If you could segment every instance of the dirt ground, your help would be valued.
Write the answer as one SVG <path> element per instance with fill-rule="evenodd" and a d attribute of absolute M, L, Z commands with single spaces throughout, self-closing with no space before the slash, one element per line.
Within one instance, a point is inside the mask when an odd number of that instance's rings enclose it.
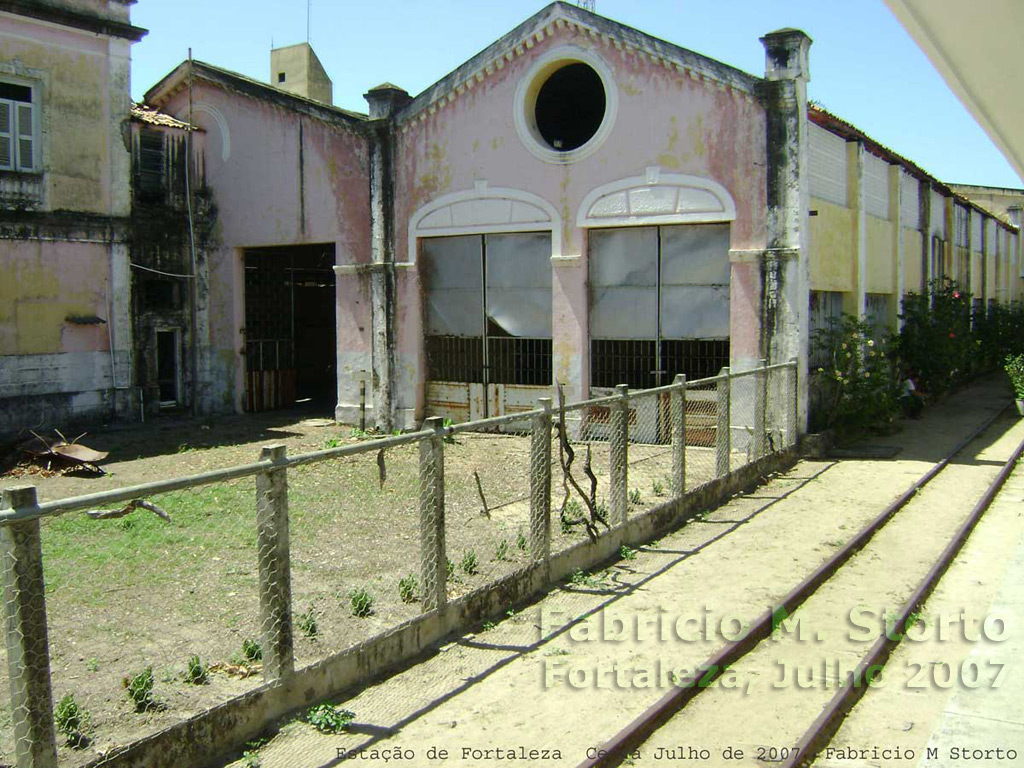
<path fill-rule="evenodd" d="M 90 715 L 91 741 L 86 749 L 61 748 L 62 764 L 73 765 L 169 725 L 253 687 L 261 680 L 258 663 L 244 663 L 243 643 L 259 638 L 254 482 L 251 478 L 155 496 L 149 499 L 170 515 L 170 524 L 141 509 L 117 520 L 92 520 L 79 511 L 42 521 L 54 698 L 71 694 Z M 288 476 L 293 599 L 297 665 L 310 664 L 419 613 L 419 602 L 402 599 L 400 580 L 419 573 L 418 448 L 414 445 L 387 450 L 383 486 L 375 452 L 292 469 Z M 208 420 L 162 420 L 140 427 L 99 430 L 79 442 L 110 454 L 100 475 L 86 471 L 56 473 L 7 455 L 1 486 L 34 484 L 42 502 L 253 462 L 265 444 L 285 444 L 290 455 L 365 441 L 365 436 L 314 413 L 299 410 Z M 526 563 L 529 507 L 529 438 L 516 435 L 462 433 L 446 446 L 446 535 L 452 570 L 448 594 L 457 597 Z M 664 446 L 631 446 L 631 506 L 637 510 L 659 501 L 668 488 L 671 456 Z M 5 649 L 0 649 L 0 763 L 11 758 L 10 717 Z M 153 705 L 138 713 L 126 694 L 124 678 L 153 668 Z M 714 467 L 713 450 L 695 447 L 688 450 L 691 483 L 711 478 Z M 606 506 L 608 456 L 606 444 L 594 443 L 591 459 L 598 480 L 597 501 Z M 202 686 L 185 682 L 187 663 L 194 654 L 214 669 Z M 555 520 L 552 547 L 555 552 L 585 537 L 580 527 L 563 530 Z M 353 616 L 351 591 L 364 589 L 374 600 L 369 616 Z"/>
<path fill-rule="evenodd" d="M 355 714 L 348 732 L 330 735 L 319 733 L 301 717 L 278 725 L 269 741 L 253 744 L 249 755 L 232 766 L 322 768 L 350 758 L 362 765 L 382 765 L 399 760 L 418 766 L 576 765 L 596 746 L 641 713 L 672 684 L 668 673 L 696 668 L 725 638 L 726 618 L 749 623 L 828 557 L 971 430 L 1008 403 L 1008 393 L 1001 382 L 982 382 L 940 403 L 919 422 L 908 423 L 900 433 L 871 441 L 875 446 L 899 448 L 896 458 L 804 461 L 786 473 L 606 569 L 573 579 L 530 606 L 513 606 L 496 626 L 459 636 L 414 667 L 334 702 Z M 997 468 L 997 454 L 1024 437 L 1024 423 L 1005 415 L 958 461 L 945 486 L 924 498 L 906 524 L 929 535 L 921 537 L 925 549 L 940 544 L 959 504 Z M 748 724 L 757 724 L 759 732 L 783 722 L 794 700 L 813 709 L 812 696 L 790 690 L 790 699 L 746 700 L 745 714 L 714 719 L 676 733 L 674 746 L 720 749 L 741 741 Z M 849 609 L 848 600 L 898 603 L 901 584 L 867 582 L 853 569 L 845 592 L 824 604 L 829 609 Z M 658 628 L 679 619 L 696 621 L 695 635 L 683 642 L 658 637 Z M 1022 517 L 1003 515 L 989 536 L 1019 540 Z M 757 669 L 740 679 L 748 686 L 766 682 Z M 928 553 L 923 550 L 907 560 L 926 562 Z M 748 758 L 729 765 L 764 765 Z M 621 638 L 614 635 L 618 626 L 629 627 Z M 610 625 L 613 639 L 599 639 Z M 688 764 L 718 764 L 691 760 Z"/>

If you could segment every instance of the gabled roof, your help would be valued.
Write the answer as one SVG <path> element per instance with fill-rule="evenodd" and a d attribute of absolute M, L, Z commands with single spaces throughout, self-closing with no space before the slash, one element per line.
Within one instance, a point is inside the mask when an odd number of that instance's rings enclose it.
<path fill-rule="evenodd" d="M 536 43 L 568 26 L 579 30 L 618 49 L 631 51 L 679 72 L 699 75 L 704 79 L 750 94 L 760 79 L 743 71 L 606 18 L 561 0 L 550 4 L 414 98 L 398 115 L 399 122 L 405 121 L 442 100 L 452 101 L 455 97 L 504 67 L 506 62 L 534 47 Z"/>
<path fill-rule="evenodd" d="M 196 60 L 186 60 L 147 91 L 144 98 L 146 103 L 158 107 L 163 106 L 173 94 L 187 87 L 191 65 L 192 77 L 250 97 L 277 104 L 293 111 L 327 121 L 350 126 L 368 121 L 367 115 L 339 108 L 284 91 L 241 74 Z"/>

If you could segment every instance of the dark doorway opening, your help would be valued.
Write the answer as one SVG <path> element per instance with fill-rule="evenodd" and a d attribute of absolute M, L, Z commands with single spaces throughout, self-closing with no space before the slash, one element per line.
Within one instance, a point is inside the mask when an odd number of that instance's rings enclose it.
<path fill-rule="evenodd" d="M 159 392 L 159 403 L 161 408 L 170 408 L 177 407 L 180 403 L 180 332 L 174 329 L 156 331 L 157 384 Z"/>
<path fill-rule="evenodd" d="M 336 331 L 335 250 L 332 244 L 246 249 L 245 254 L 245 294 L 246 410 L 252 412 L 288 407 L 298 402 L 333 411 L 336 399 Z"/>

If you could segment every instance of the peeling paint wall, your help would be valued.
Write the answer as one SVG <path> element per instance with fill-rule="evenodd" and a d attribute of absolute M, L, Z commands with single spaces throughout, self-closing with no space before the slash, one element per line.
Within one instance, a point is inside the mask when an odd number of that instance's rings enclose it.
<path fill-rule="evenodd" d="M 203 161 L 206 179 L 219 212 L 214 236 L 218 246 L 208 253 L 209 296 L 216 297 L 209 305 L 209 327 L 199 345 L 207 350 L 206 389 L 203 405 L 205 411 L 238 410 L 242 408 L 244 359 L 244 286 L 242 262 L 244 248 L 322 243 L 334 243 L 338 265 L 365 264 L 370 260 L 368 141 L 358 130 L 297 113 L 280 104 L 236 93 L 197 78 L 192 89 L 192 121 L 205 132 Z M 358 288 L 339 278 L 337 295 L 339 386 L 357 371 L 368 369 L 369 304 Z M 179 119 L 188 120 L 188 92 L 183 87 L 161 108 Z"/>
<path fill-rule="evenodd" d="M 752 95 L 613 41 L 572 27 L 551 25 L 524 45 L 509 45 L 508 57 L 422 113 L 400 118 L 397 170 L 396 249 L 403 260 L 409 252 L 409 221 L 415 210 L 445 194 L 473 190 L 475 182 L 528 192 L 548 202 L 560 216 L 561 257 L 553 271 L 553 323 L 554 377 L 566 383 L 569 398 L 584 396 L 589 379 L 588 362 L 586 231 L 576 226 L 583 198 L 598 186 L 643 174 L 648 167 L 710 179 L 724 187 L 735 202 L 737 216 L 731 227 L 731 247 L 740 251 L 765 248 L 766 185 L 765 174 L 765 124 L 763 108 Z M 574 46 L 599 60 L 611 71 L 618 111 L 608 136 L 594 152 L 571 164 L 548 163 L 528 150 L 515 127 L 516 92 L 534 64 L 547 53 L 560 46 Z M 417 279 L 411 273 L 400 279 L 398 316 L 399 390 L 405 406 L 422 410 L 422 310 Z M 734 315 L 733 342 L 747 352 L 758 344 L 743 341 L 757 323 L 756 312 L 745 318 L 741 305 Z M 752 279 L 733 295 L 741 302 L 750 297 Z"/>
<path fill-rule="evenodd" d="M 925 277 L 922 267 L 922 232 L 911 229 L 903 228 L 902 233 L 904 258 L 902 263 L 903 269 L 903 275 L 904 291 L 919 293 L 926 288 L 924 281 Z"/>
<path fill-rule="evenodd" d="M 855 289 L 855 275 L 856 263 L 853 237 L 854 217 L 852 210 L 812 197 L 812 208 L 818 214 L 810 218 L 810 238 L 812 246 L 810 262 L 810 289 L 816 291 L 850 292 Z"/>
<path fill-rule="evenodd" d="M 127 169 L 127 149 L 121 136 L 122 123 L 128 119 L 128 43 L 119 44 L 101 36 L 8 15 L 0 32 L 0 77 L 10 76 L 33 87 L 38 108 L 39 167 L 42 172 L 40 201 L 31 208 L 38 210 L 68 210 L 111 215 L 127 215 L 129 204 L 127 193 L 121 188 Z"/>
<path fill-rule="evenodd" d="M 45 429 L 78 421 L 127 415 L 131 410 L 131 382 L 128 364 L 131 342 L 128 266 L 125 226 L 130 207 L 128 132 L 130 41 L 8 13 L 0 30 L 0 80 L 31 88 L 34 129 L 33 143 L 34 167 L 27 171 L 0 171 L 0 271 L 6 277 L 0 286 L 0 434 L 16 433 L 26 428 Z M 79 0 L 52 4 L 56 8 L 82 12 L 127 23 L 129 6 L 99 0 Z"/>
<path fill-rule="evenodd" d="M 892 265 L 895 259 L 893 244 L 893 228 L 891 222 L 868 214 L 867 221 L 867 273 L 865 283 L 865 288 L 868 293 L 881 294 L 891 294 L 895 290 Z"/>

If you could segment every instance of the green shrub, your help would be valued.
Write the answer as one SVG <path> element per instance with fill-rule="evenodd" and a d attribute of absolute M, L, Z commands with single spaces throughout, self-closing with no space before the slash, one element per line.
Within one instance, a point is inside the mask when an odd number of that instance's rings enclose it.
<path fill-rule="evenodd" d="M 1007 355 L 1004 362 L 1004 369 L 1009 377 L 1017 399 L 1024 399 L 1024 354 L 1019 354 L 1015 355 Z"/>
<path fill-rule="evenodd" d="M 885 341 L 872 337 L 872 329 L 869 324 L 845 314 L 838 319 L 831 320 L 828 326 L 815 332 L 813 340 L 816 356 L 820 364 L 812 373 L 816 401 L 812 420 L 814 429 L 834 428 L 843 435 L 856 434 L 868 429 L 877 429 L 894 420 L 900 414 L 898 385 L 893 363 L 887 354 Z"/>
<path fill-rule="evenodd" d="M 311 725 L 320 733 L 336 734 L 347 730 L 356 715 L 351 711 L 327 704 L 322 704 L 312 707 L 307 711 L 306 720 Z"/>
<path fill-rule="evenodd" d="M 921 390 L 931 395 L 941 394 L 967 377 L 985 355 L 979 355 L 979 346 L 972 334 L 971 296 L 949 279 L 932 281 L 928 294 L 909 293 L 904 299 L 901 317 L 903 325 L 895 341 L 895 354 Z"/>

